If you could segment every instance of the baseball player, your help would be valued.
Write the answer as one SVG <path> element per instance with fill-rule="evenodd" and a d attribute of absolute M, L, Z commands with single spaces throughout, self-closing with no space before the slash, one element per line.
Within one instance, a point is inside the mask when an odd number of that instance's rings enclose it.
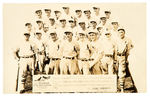
<path fill-rule="evenodd" d="M 32 32 L 32 24 L 30 23 L 25 23 L 25 26 L 28 32 Z"/>
<path fill-rule="evenodd" d="M 59 20 L 59 16 L 60 17 L 62 13 L 58 10 L 56 10 L 54 11 L 56 18 L 56 20 Z"/>
<path fill-rule="evenodd" d="M 43 14 L 43 18 L 42 16 L 43 20 L 42 18 L 43 23 L 49 23 L 49 19 L 51 16 L 51 9 L 46 8 L 45 10 L 44 8 L 44 13 L 46 14 Z"/>
<path fill-rule="evenodd" d="M 108 10 L 104 11 L 104 12 L 106 16 L 106 18 L 108 23 L 111 23 L 111 16 L 110 18 L 111 14 L 111 11 L 109 10 Z"/>
<path fill-rule="evenodd" d="M 82 15 L 82 11 L 80 9 L 76 9 L 75 12 L 74 16 L 73 17 L 74 20 L 76 24 L 77 26 L 79 22 L 78 22 L 83 16 Z"/>
<path fill-rule="evenodd" d="M 90 27 L 94 29 L 96 29 L 97 24 L 96 20 L 92 20 L 94 19 L 90 20 Z"/>
<path fill-rule="evenodd" d="M 104 55 L 102 59 L 101 60 L 101 67 L 103 74 L 107 74 L 112 75 L 114 74 L 114 63 L 116 63 L 117 54 L 116 56 L 117 53 L 116 48 L 116 44 L 115 43 L 111 38 L 111 33 L 109 31 L 105 31 L 105 38 L 102 39 L 103 49 L 102 47 L 104 54 Z"/>
<path fill-rule="evenodd" d="M 100 8 L 98 7 L 92 7 L 94 12 L 94 15 L 98 17 L 99 19 L 100 17 Z"/>
<path fill-rule="evenodd" d="M 49 19 L 49 29 L 55 29 L 56 27 L 55 17 L 52 17 L 52 15 Z"/>
<path fill-rule="evenodd" d="M 42 20 L 42 10 L 37 10 L 35 11 L 36 19 L 34 20 Z"/>
<path fill-rule="evenodd" d="M 68 7 L 62 7 L 62 8 L 64 11 L 63 15 L 68 19 L 71 18 L 73 19 L 72 15 L 70 13 L 70 8 Z"/>
<path fill-rule="evenodd" d="M 50 74 L 59 74 L 60 72 L 60 67 L 59 69 L 60 64 L 59 66 L 60 62 L 60 57 L 61 59 L 60 54 L 60 39 L 59 41 L 57 37 L 56 30 L 54 29 L 52 29 L 51 33 L 50 31 L 50 36 L 48 41 L 46 43 L 46 56 L 51 59 L 50 60 L 49 64 L 45 66 L 45 71 L 47 75 L 50 71 Z"/>
<path fill-rule="evenodd" d="M 36 56 L 36 61 L 38 65 L 39 70 L 39 73 L 42 74 L 44 65 L 45 51 L 45 47 L 42 37 L 42 33 L 41 32 L 37 30 L 36 33 L 36 38 L 34 42 L 35 46 L 34 44 Z M 37 65 L 35 66 L 36 68 L 37 66 Z"/>
<path fill-rule="evenodd" d="M 50 19 L 51 13 L 51 9 L 44 9 L 45 13 L 48 19 L 49 17 Z"/>
<path fill-rule="evenodd" d="M 100 8 L 98 7 L 92 7 L 94 12 L 92 15 L 96 21 L 97 25 L 100 23 Z"/>
<path fill-rule="evenodd" d="M 37 20 L 36 23 L 37 25 L 35 27 L 36 30 L 43 30 L 43 21 L 39 20 Z"/>
<path fill-rule="evenodd" d="M 103 38 L 102 35 L 102 34 L 104 30 L 102 26 L 96 26 L 96 28 L 98 32 L 98 38 Z"/>
<path fill-rule="evenodd" d="M 45 42 L 48 40 L 50 31 L 52 29 L 49 29 L 49 24 L 45 23 L 44 22 L 42 34 L 42 38 L 44 41 Z"/>
<path fill-rule="evenodd" d="M 92 20 L 91 11 L 90 10 L 86 10 L 84 11 L 85 17 L 84 15 L 85 21 L 85 22 L 88 28 L 90 25 L 90 23 L 89 25 L 91 18 Z"/>
<path fill-rule="evenodd" d="M 81 73 L 85 75 L 91 74 L 90 73 L 89 68 L 90 70 L 89 66 L 89 62 L 91 50 L 89 49 L 91 48 L 90 43 L 86 36 L 86 33 L 81 30 L 80 30 L 79 34 L 79 38 L 78 42 L 80 51 L 79 52 L 78 64 L 80 72 Z"/>
<path fill-rule="evenodd" d="M 79 48 L 77 42 L 73 41 L 72 37 L 73 33 L 72 34 L 71 30 L 67 29 L 68 30 L 64 32 L 64 33 L 66 37 L 65 37 L 66 39 L 61 42 L 60 51 L 61 49 L 62 55 L 62 56 L 60 64 L 60 70 L 61 74 L 72 74 L 70 75 L 77 74 L 78 72 L 78 67 L 77 62 L 78 52 Z"/>
<path fill-rule="evenodd" d="M 112 29 L 110 31 L 112 35 L 112 39 L 116 42 L 118 42 L 118 30 L 119 24 L 117 20 L 112 20 L 111 25 L 112 23 Z"/>
<path fill-rule="evenodd" d="M 25 32 L 26 30 L 29 34 L 30 32 L 30 40 L 33 41 L 35 36 L 34 29 L 35 28 L 33 28 L 31 23 L 25 23 L 25 30 L 26 28 Z"/>
<path fill-rule="evenodd" d="M 79 30 L 80 28 L 84 31 L 87 29 L 85 21 L 81 20 L 79 22 Z"/>
<path fill-rule="evenodd" d="M 17 48 L 15 52 L 15 60 L 16 58 L 19 62 L 17 63 L 19 63 L 18 68 L 19 66 L 19 70 L 18 74 L 19 72 L 18 78 L 19 76 L 18 81 L 18 92 L 23 93 L 25 92 L 24 87 L 24 82 L 23 82 L 25 78 L 24 77 L 24 76 L 27 71 L 28 68 L 30 72 L 31 71 L 33 75 L 34 67 L 34 59 L 35 61 L 34 56 L 35 55 L 33 45 L 34 47 L 33 43 L 30 42 L 30 34 L 28 33 L 24 33 L 25 40 L 22 42 L 21 43 L 20 47 Z"/>
<path fill-rule="evenodd" d="M 103 26 L 104 29 L 107 25 L 106 21 L 107 23 L 107 21 L 106 17 L 102 16 L 101 18 L 100 16 L 101 23 L 98 25 Z"/>
<path fill-rule="evenodd" d="M 89 60 L 90 62 L 90 67 L 89 67 L 92 75 L 93 74 L 98 75 L 102 74 L 102 70 L 100 64 L 101 66 L 101 62 L 100 61 L 103 56 L 102 45 L 101 41 L 97 38 L 97 34 L 98 34 L 97 30 L 89 29 L 88 33 L 89 35 L 90 42 L 91 48 L 91 56 Z"/>
<path fill-rule="evenodd" d="M 106 18 L 103 14 L 102 17 L 100 17 L 101 22 L 100 20 L 101 23 L 96 27 L 102 27 L 101 31 L 102 33 L 100 34 L 104 37 L 105 37 L 105 33 L 104 35 L 105 30 L 110 30 L 111 28 L 111 24 L 108 23 Z"/>
<path fill-rule="evenodd" d="M 87 29 L 85 22 L 82 20 L 79 21 L 79 27 L 78 25 L 77 30 L 78 30 L 80 31 L 77 31 L 77 40 L 78 40 L 79 35 L 78 37 L 79 33 L 78 32 L 80 32 L 81 29 L 84 33 L 85 31 L 86 36 L 87 35 L 87 31 L 88 27 Z"/>
<path fill-rule="evenodd" d="M 73 35 L 73 39 L 76 40 L 77 40 L 77 32 L 78 30 L 76 26 L 76 22 L 74 21 L 75 20 L 70 18 L 68 21 L 69 27 L 70 28 L 72 29 Z"/>
<path fill-rule="evenodd" d="M 117 45 L 117 60 L 119 68 L 118 69 L 118 75 L 120 84 L 121 92 L 124 92 L 124 85 L 126 73 L 126 69 L 128 60 L 128 58 L 130 51 L 133 47 L 131 40 L 125 36 L 125 29 L 120 27 L 119 29 L 118 27 L 118 31 L 120 40 L 118 40 Z"/>
<path fill-rule="evenodd" d="M 43 25 L 43 30 L 46 34 L 49 30 L 49 24 L 45 23 Z"/>
<path fill-rule="evenodd" d="M 55 20 L 56 26 L 59 25 L 59 20 L 62 14 L 61 11 L 57 10 L 54 11 L 55 16 Z"/>
<path fill-rule="evenodd" d="M 57 27 L 57 30 L 60 30 L 58 31 L 57 32 L 58 37 L 60 40 L 64 39 L 64 32 L 67 28 L 66 22 L 67 24 L 67 22 L 65 18 L 60 18 L 59 22 L 60 21 L 59 27 Z"/>

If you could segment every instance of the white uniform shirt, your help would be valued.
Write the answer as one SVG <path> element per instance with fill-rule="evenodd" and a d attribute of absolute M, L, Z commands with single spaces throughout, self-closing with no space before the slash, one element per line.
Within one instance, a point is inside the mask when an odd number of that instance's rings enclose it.
<path fill-rule="evenodd" d="M 49 57 L 52 58 L 60 58 L 60 41 L 58 40 L 54 42 L 55 41 L 49 40 L 46 42 L 46 55 L 47 53 Z"/>
<path fill-rule="evenodd" d="M 114 42 L 110 39 L 104 38 L 102 41 L 103 46 L 102 47 L 104 48 L 102 48 L 104 52 L 104 54 L 109 54 L 113 55 L 113 53 L 114 53 L 116 49 L 116 45 L 115 42 Z"/>
<path fill-rule="evenodd" d="M 111 38 L 116 42 L 118 42 L 119 37 L 117 29 L 116 31 L 112 29 L 110 32 L 111 34 Z"/>
<path fill-rule="evenodd" d="M 91 47 L 90 44 L 90 42 L 86 39 L 85 38 L 82 42 L 79 38 L 78 44 L 79 44 L 80 53 L 79 54 L 79 58 L 84 58 L 89 59 L 90 57 L 90 51 L 89 51 Z"/>
<path fill-rule="evenodd" d="M 24 41 L 22 42 L 21 43 L 19 49 L 19 56 L 30 56 L 34 54 L 32 49 L 33 47 L 33 43 L 30 42 L 32 41 Z"/>
<path fill-rule="evenodd" d="M 42 39 L 41 40 L 35 39 L 35 41 L 34 42 L 36 51 L 40 51 L 38 52 L 44 51 L 44 43 Z"/>
<path fill-rule="evenodd" d="M 65 32 L 67 28 L 65 27 L 66 28 L 58 27 L 57 29 L 57 33 L 56 31 L 58 39 L 60 40 L 64 39 L 64 32 Z"/>
<path fill-rule="evenodd" d="M 42 32 L 42 37 L 44 44 L 49 38 L 50 32 L 48 31 L 46 32 Z"/>
<path fill-rule="evenodd" d="M 73 40 L 77 40 L 77 31 L 78 31 L 77 27 L 71 28 L 72 30 L 73 36 Z"/>
<path fill-rule="evenodd" d="M 62 56 L 69 57 L 73 57 L 77 56 L 78 44 L 74 41 L 68 42 L 70 41 L 64 40 L 65 41 L 61 42 L 61 47 L 60 45 L 61 48 Z"/>
<path fill-rule="evenodd" d="M 92 51 L 91 52 L 91 58 L 93 58 L 93 60 L 96 56 L 97 58 L 97 55 L 102 53 L 103 51 L 102 46 L 103 46 L 101 41 L 99 39 L 97 40 L 93 42 L 94 41 L 90 42 Z"/>
<path fill-rule="evenodd" d="M 125 37 L 126 38 L 120 39 L 118 40 L 117 45 L 117 51 L 118 53 L 122 53 L 127 50 L 129 53 L 129 51 L 133 46 L 131 40 L 129 38 Z"/>

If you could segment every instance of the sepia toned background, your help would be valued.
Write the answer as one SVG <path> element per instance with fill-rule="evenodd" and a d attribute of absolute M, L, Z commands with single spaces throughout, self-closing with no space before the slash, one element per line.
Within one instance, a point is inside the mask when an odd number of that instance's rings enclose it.
<path fill-rule="evenodd" d="M 125 27 L 127 35 L 133 42 L 134 47 L 131 51 L 131 53 L 129 59 L 129 68 L 134 81 L 137 88 L 138 92 L 146 92 L 146 63 L 146 4 L 144 3 L 107 3 L 91 4 L 82 3 L 78 4 L 4 4 L 3 7 L 3 24 L 4 32 L 3 30 L 4 36 L 4 42 L 3 40 L 4 48 L 4 59 L 3 70 L 4 68 L 3 75 L 3 89 L 4 93 L 15 93 L 16 76 L 17 72 L 17 61 L 15 61 L 13 54 L 14 49 L 18 46 L 18 44 L 22 42 L 23 39 L 24 25 L 27 22 L 33 22 L 32 19 L 35 16 L 34 11 L 38 9 L 50 8 L 53 10 L 51 11 L 58 10 L 56 9 L 61 10 L 62 5 L 63 6 L 69 6 L 71 10 L 78 9 L 76 8 L 81 8 L 82 10 L 91 9 L 91 11 L 93 6 L 97 6 L 100 7 L 102 13 L 105 10 L 110 9 L 112 13 L 110 17 L 117 19 L 121 25 Z"/>

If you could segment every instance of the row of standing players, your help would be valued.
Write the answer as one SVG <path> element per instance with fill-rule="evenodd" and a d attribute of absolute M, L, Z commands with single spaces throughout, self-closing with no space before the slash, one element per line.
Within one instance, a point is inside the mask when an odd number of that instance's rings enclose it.
<path fill-rule="evenodd" d="M 22 83 L 23 75 L 27 69 L 32 70 L 32 74 L 34 74 L 35 70 L 38 70 L 41 75 L 43 71 L 47 74 L 82 74 L 86 75 L 93 74 L 97 75 L 104 74 L 117 74 L 119 78 L 121 88 L 123 91 L 123 86 L 126 73 L 125 71 L 126 67 L 126 62 L 128 62 L 127 58 L 128 58 L 130 50 L 133 46 L 130 39 L 125 36 L 125 30 L 123 27 L 119 27 L 118 21 L 109 21 L 106 17 L 108 16 L 102 16 L 98 25 L 96 20 L 90 19 L 88 23 L 86 22 L 89 20 L 74 18 L 64 18 L 60 17 L 60 19 L 56 20 L 58 18 L 53 18 L 49 17 L 48 23 L 43 20 L 37 20 L 36 22 L 37 26 L 33 27 L 31 23 L 25 23 L 26 31 L 24 34 L 25 40 L 15 52 L 15 58 L 19 60 L 20 67 L 19 78 L 19 89 L 23 89 Z M 87 14 L 91 14 L 90 10 L 85 10 L 84 13 Z M 37 13 L 42 11 L 38 9 L 35 13 L 40 17 L 39 13 Z M 104 12 L 110 16 L 110 11 Z M 48 65 L 44 62 L 49 60 Z M 83 12 L 80 10 L 76 10 L 78 14 L 78 12 Z M 70 25 L 67 25 L 67 20 Z M 54 13 L 58 14 L 60 12 L 56 12 Z M 45 10 L 50 12 L 51 14 L 50 10 Z M 88 17 L 89 15 L 85 15 Z"/>

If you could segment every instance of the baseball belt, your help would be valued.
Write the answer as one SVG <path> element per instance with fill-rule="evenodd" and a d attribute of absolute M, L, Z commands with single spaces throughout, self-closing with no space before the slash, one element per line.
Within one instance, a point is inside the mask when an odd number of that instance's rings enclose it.
<path fill-rule="evenodd" d="M 117 56 L 125 56 L 125 53 L 117 53 Z"/>
<path fill-rule="evenodd" d="M 34 56 L 35 55 L 32 55 L 28 56 L 19 56 L 22 58 L 33 58 Z"/>
<path fill-rule="evenodd" d="M 113 57 L 113 55 L 111 54 L 105 54 L 106 57 Z"/>
<path fill-rule="evenodd" d="M 91 58 L 89 59 L 83 58 L 79 58 L 79 60 L 84 61 L 93 61 L 95 59 Z"/>
<path fill-rule="evenodd" d="M 76 58 L 74 57 L 67 57 L 63 56 L 63 58 L 68 59 L 74 60 Z"/>
<path fill-rule="evenodd" d="M 57 60 L 62 60 L 59 58 L 50 58 L 50 60 L 56 61 Z"/>

